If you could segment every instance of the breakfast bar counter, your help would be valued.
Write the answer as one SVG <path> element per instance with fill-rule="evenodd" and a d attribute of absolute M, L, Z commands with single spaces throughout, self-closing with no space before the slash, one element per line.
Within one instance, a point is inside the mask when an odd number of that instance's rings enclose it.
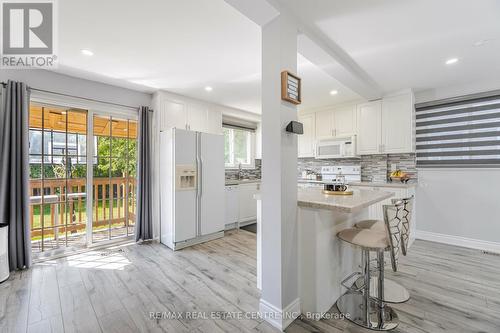
<path fill-rule="evenodd" d="M 375 203 L 382 201 L 391 197 L 393 194 L 389 192 L 381 191 L 375 191 L 359 189 L 353 190 L 353 195 L 332 195 L 324 194 L 320 188 L 298 188 L 298 205 L 299 207 L 331 210 L 346 213 L 355 213 L 364 209 Z"/>
<path fill-rule="evenodd" d="M 321 188 L 299 188 L 297 216 L 298 224 L 298 239 L 300 300 L 302 313 L 314 313 L 318 319 L 332 307 L 345 290 L 341 285 L 341 281 L 353 272 L 360 270 L 361 258 L 361 252 L 355 247 L 340 241 L 336 236 L 339 231 L 351 227 L 360 220 L 368 219 L 368 208 L 395 195 L 390 192 L 381 190 L 377 191 L 360 189 L 354 189 L 352 195 L 332 195 L 324 194 Z"/>
<path fill-rule="evenodd" d="M 365 189 L 353 189 L 353 195 L 332 195 L 324 194 L 321 188 L 298 188 L 297 206 L 299 278 L 301 310 L 303 314 L 313 313 L 315 318 L 320 318 L 334 305 L 336 301 L 345 291 L 341 286 L 340 282 L 354 271 L 358 271 L 361 260 L 361 252 L 354 247 L 346 244 L 337 239 L 336 234 L 343 229 L 351 227 L 357 222 L 368 218 L 368 208 L 391 197 L 395 194 L 382 190 L 376 191 Z M 261 196 L 258 194 L 254 196 L 257 202 L 257 284 L 260 290 L 261 282 L 261 245 L 262 239 Z"/>

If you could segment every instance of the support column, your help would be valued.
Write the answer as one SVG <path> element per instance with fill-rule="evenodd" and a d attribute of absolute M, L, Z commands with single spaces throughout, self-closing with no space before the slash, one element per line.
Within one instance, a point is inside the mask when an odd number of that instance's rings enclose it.
<path fill-rule="evenodd" d="M 280 15 L 262 27 L 262 185 L 261 189 L 262 201 L 262 294 L 260 302 L 260 312 L 269 323 L 283 331 L 300 313 L 300 303 L 298 291 L 297 183 L 297 135 L 285 133 L 285 126 L 292 120 L 297 120 L 297 109 L 295 105 L 281 100 L 281 71 L 286 70 L 297 73 L 297 28 L 294 22 L 284 15 Z"/>

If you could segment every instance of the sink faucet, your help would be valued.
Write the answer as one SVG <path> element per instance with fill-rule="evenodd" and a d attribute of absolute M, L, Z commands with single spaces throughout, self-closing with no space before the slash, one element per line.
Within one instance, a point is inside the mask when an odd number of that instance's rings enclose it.
<path fill-rule="evenodd" d="M 241 180 L 242 176 L 242 165 L 243 164 L 239 163 L 238 168 L 237 179 L 240 180 Z"/>

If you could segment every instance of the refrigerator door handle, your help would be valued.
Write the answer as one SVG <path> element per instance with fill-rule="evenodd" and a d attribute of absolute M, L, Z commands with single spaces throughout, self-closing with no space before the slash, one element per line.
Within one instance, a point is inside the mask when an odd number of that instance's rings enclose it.
<path fill-rule="evenodd" d="M 199 146 L 199 138 L 198 133 L 195 133 L 196 137 L 196 176 L 197 174 L 196 180 L 197 184 L 196 185 L 196 217 L 196 236 L 198 237 L 200 234 L 200 178 L 200 167 Z"/>
<path fill-rule="evenodd" d="M 203 160 L 200 156 L 200 173 L 199 171 L 200 177 L 200 199 L 203 195 Z"/>
<path fill-rule="evenodd" d="M 197 236 L 201 236 L 201 226 L 202 222 L 201 209 L 201 198 L 203 189 L 202 180 L 203 168 L 201 156 L 201 146 L 202 140 L 201 133 L 196 132 L 197 141 L 196 152 L 198 168 L 197 173 L 198 184 L 197 189 L 197 194 L 198 198 L 197 203 Z"/>

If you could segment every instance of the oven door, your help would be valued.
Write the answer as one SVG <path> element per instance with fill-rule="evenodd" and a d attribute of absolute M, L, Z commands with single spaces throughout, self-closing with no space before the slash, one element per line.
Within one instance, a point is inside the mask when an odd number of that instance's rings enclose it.
<path fill-rule="evenodd" d="M 340 141 L 324 141 L 322 142 L 320 141 L 317 146 L 316 157 L 317 159 L 334 158 L 342 158 L 344 154 L 344 142 Z"/>

